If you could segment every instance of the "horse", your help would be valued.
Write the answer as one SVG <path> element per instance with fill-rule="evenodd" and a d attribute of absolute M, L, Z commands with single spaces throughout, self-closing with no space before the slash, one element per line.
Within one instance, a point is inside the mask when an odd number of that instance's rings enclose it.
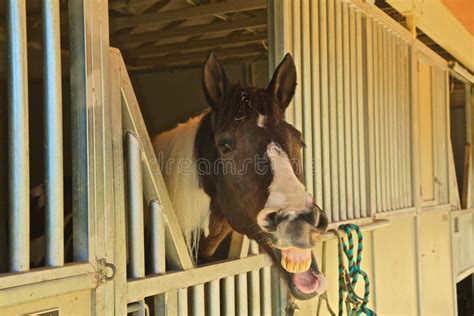
<path fill-rule="evenodd" d="M 285 113 L 294 95 L 296 87 L 296 68 L 292 56 L 288 53 L 275 70 L 271 80 L 265 89 L 228 82 L 224 68 L 213 52 L 204 63 L 202 79 L 203 92 L 209 107 L 204 112 L 171 130 L 160 134 L 153 139 L 153 145 L 179 222 L 190 251 L 211 257 L 222 242 L 231 232 L 235 231 L 255 241 L 273 260 L 292 295 L 297 299 L 306 300 L 324 292 L 326 288 L 326 281 L 311 250 L 328 225 L 328 218 L 305 188 L 303 182 L 302 149 L 304 145 L 303 134 L 285 120 Z"/>

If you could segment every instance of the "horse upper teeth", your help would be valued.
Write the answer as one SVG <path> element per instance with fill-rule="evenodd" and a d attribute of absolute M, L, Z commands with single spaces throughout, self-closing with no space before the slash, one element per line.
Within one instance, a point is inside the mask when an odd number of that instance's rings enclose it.
<path fill-rule="evenodd" d="M 301 260 L 294 260 L 294 259 L 284 255 L 281 258 L 281 264 L 283 268 L 289 272 L 294 273 L 301 273 L 306 271 L 310 268 L 311 262 L 311 256 L 308 256 L 308 257 Z"/>

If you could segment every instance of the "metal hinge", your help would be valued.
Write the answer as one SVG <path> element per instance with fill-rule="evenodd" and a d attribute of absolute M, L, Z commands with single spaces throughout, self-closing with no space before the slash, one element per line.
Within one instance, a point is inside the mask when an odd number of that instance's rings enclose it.
<path fill-rule="evenodd" d="M 105 258 L 102 258 L 97 260 L 97 277 L 98 285 L 105 283 L 106 281 L 110 281 L 114 279 L 117 270 L 114 264 L 107 262 Z M 109 270 L 111 270 L 111 274 L 109 274 Z"/>

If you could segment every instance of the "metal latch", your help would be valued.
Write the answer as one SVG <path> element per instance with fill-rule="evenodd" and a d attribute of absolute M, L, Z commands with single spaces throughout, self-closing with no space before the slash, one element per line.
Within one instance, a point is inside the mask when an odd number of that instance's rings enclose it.
<path fill-rule="evenodd" d="M 97 271 L 98 279 L 98 284 L 102 284 L 106 282 L 106 281 L 110 281 L 114 279 L 117 270 L 114 264 L 107 262 L 105 258 L 102 258 L 97 260 L 97 265 L 98 273 Z M 111 274 L 108 273 L 109 268 L 111 270 Z"/>

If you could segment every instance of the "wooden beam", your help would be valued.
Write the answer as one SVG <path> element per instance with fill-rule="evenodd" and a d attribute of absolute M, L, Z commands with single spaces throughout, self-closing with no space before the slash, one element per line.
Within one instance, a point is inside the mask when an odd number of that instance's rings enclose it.
<path fill-rule="evenodd" d="M 204 60 L 196 60 L 194 61 L 187 61 L 181 64 L 170 64 L 162 65 L 144 66 L 136 67 L 128 65 L 127 70 L 131 73 L 145 73 L 173 71 L 183 70 L 193 68 L 201 68 L 203 64 Z M 219 60 L 224 64 L 231 63 L 251 63 L 255 62 L 259 60 L 263 60 L 268 57 L 266 51 L 263 51 L 260 55 L 237 56 L 233 56 L 225 57 L 219 56 Z"/>
<path fill-rule="evenodd" d="M 152 42 L 159 40 L 178 37 L 199 35 L 244 29 L 250 27 L 261 27 L 267 24 L 266 16 L 258 16 L 256 17 L 243 19 L 230 22 L 222 22 L 209 24 L 188 26 L 184 27 L 158 31 L 154 31 L 135 34 L 128 34 L 117 37 L 114 42 L 120 46 L 125 44 L 145 42 Z"/>
<path fill-rule="evenodd" d="M 119 17 L 111 20 L 110 24 L 110 28 L 114 30 L 144 24 L 148 24 L 168 22 L 199 17 L 202 17 L 239 11 L 246 11 L 266 8 L 266 0 L 241 0 L 237 1 L 229 1 L 193 7 L 173 10 L 169 10 L 129 17 Z"/>
<path fill-rule="evenodd" d="M 191 50 L 209 49 L 234 45 L 256 43 L 267 40 L 267 31 L 263 31 L 256 34 L 240 34 L 240 35 L 207 39 L 195 39 L 179 43 L 165 44 L 133 49 L 124 52 L 124 55 L 128 57 L 146 57 L 165 54 L 183 52 Z"/>
<path fill-rule="evenodd" d="M 136 59 L 134 64 L 138 66 L 145 66 L 162 65 L 193 61 L 204 61 L 209 54 L 212 50 L 207 50 L 205 51 L 196 52 L 181 54 L 175 54 L 159 57 L 144 58 Z M 219 58 L 223 58 L 233 56 L 258 55 L 264 52 L 264 48 L 259 45 L 251 45 L 253 46 L 236 47 L 232 48 L 222 49 L 214 51 Z"/>

